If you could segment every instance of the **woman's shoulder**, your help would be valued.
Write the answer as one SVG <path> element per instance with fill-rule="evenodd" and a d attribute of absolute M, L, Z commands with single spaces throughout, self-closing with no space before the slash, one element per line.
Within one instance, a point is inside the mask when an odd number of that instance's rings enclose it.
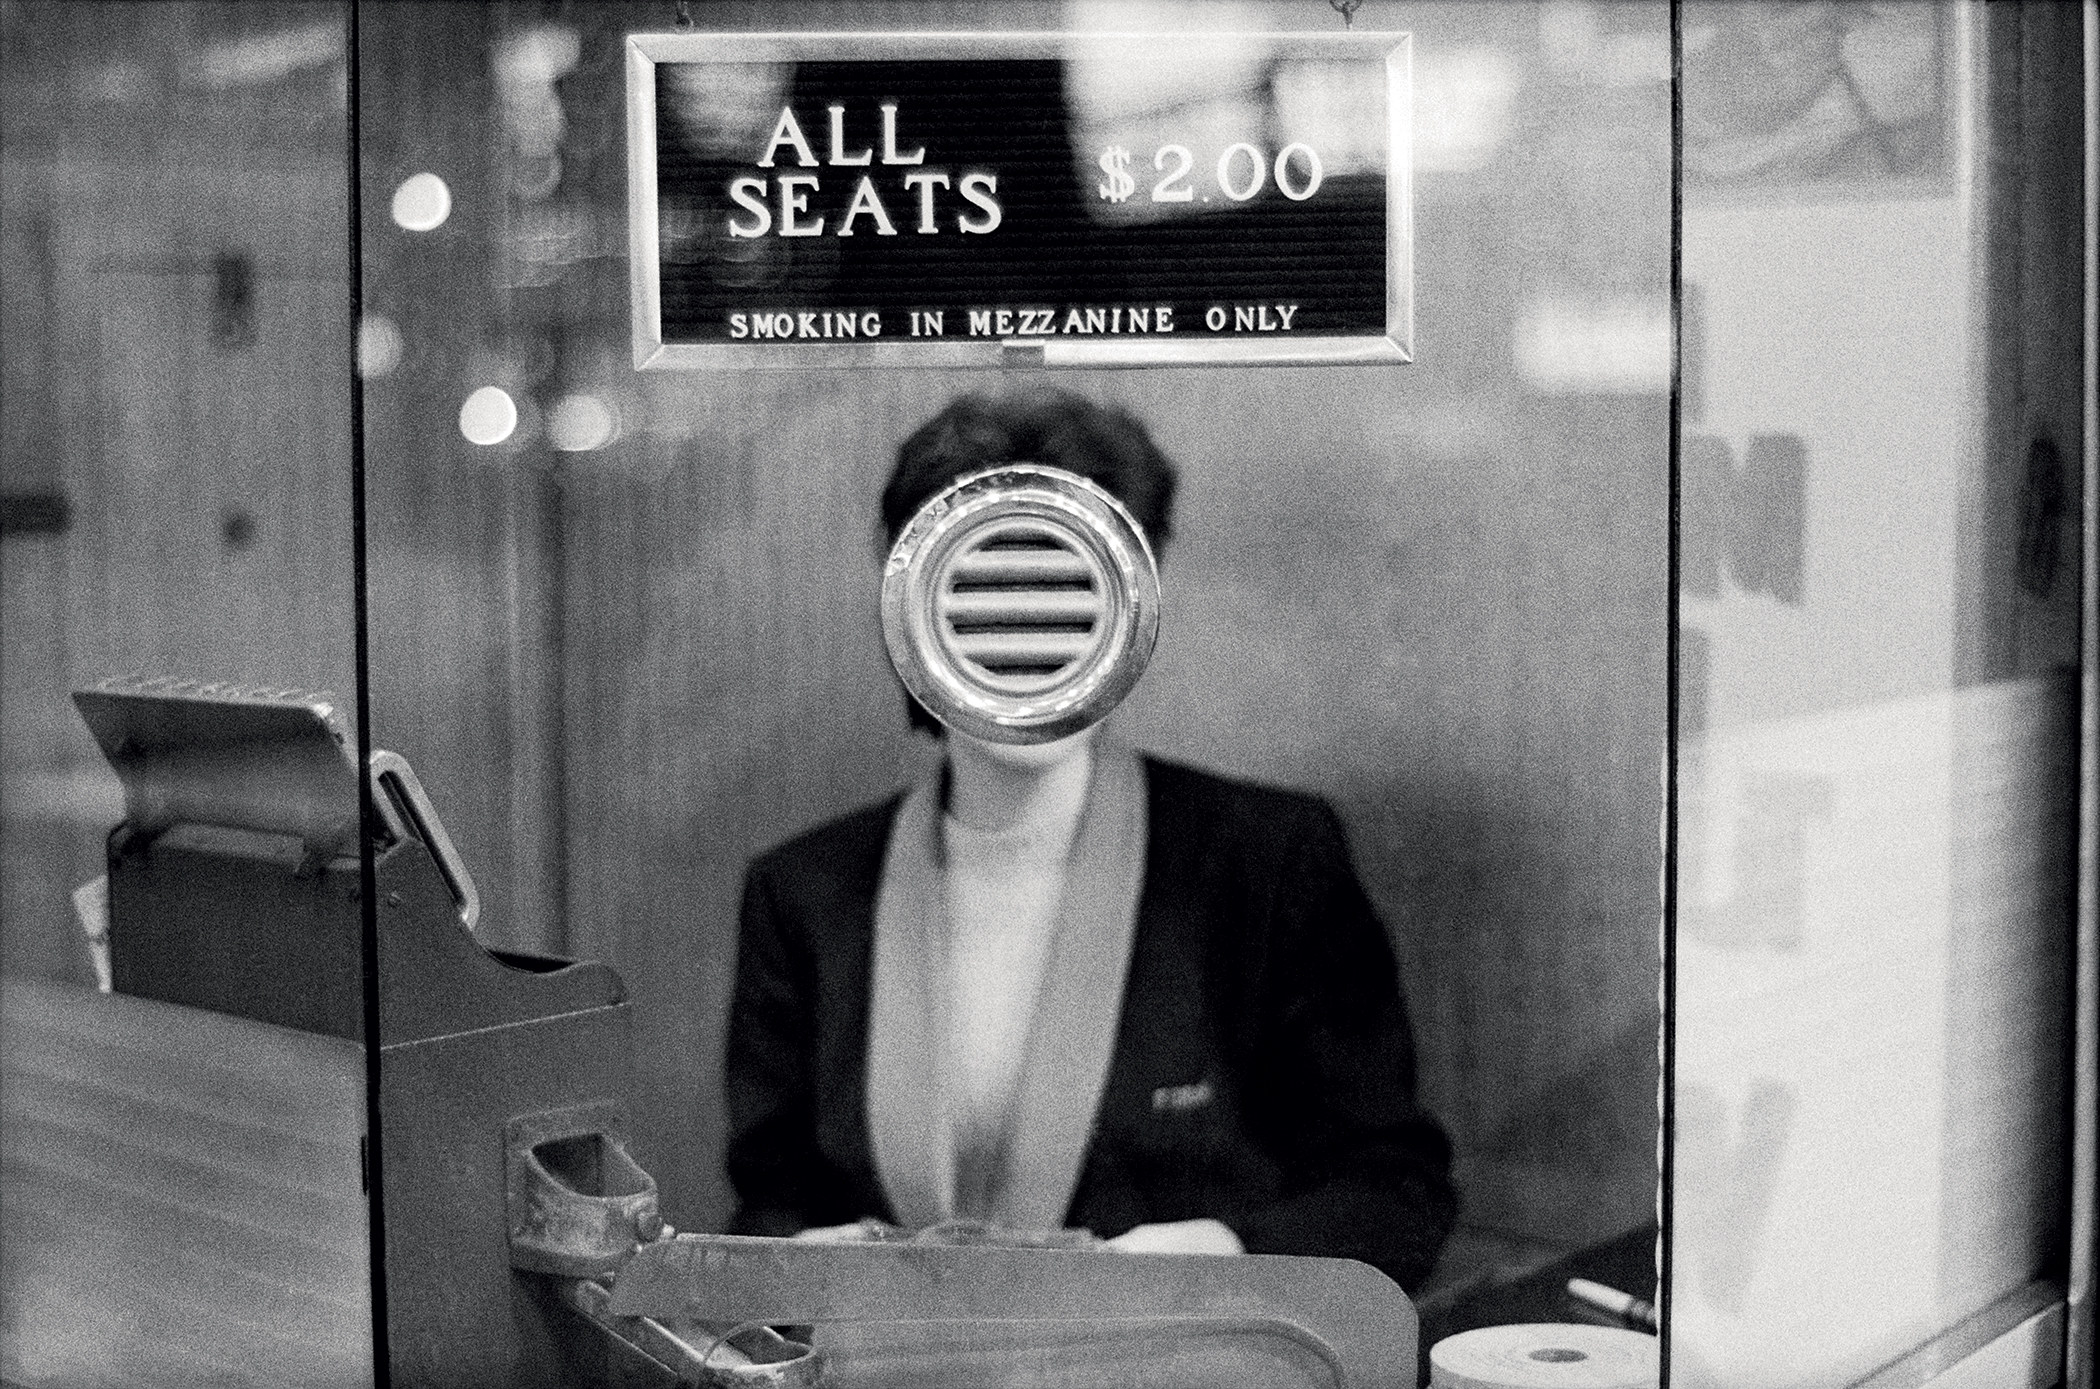
<path fill-rule="evenodd" d="M 1208 770 L 1148 753 L 1142 755 L 1153 799 L 1203 809 L 1219 815 L 1265 820 L 1331 816 L 1327 802 L 1316 794 Z"/>
<path fill-rule="evenodd" d="M 1328 802 L 1318 795 L 1211 771 L 1148 754 L 1143 755 L 1153 815 L 1204 826 L 1216 832 L 1262 840 L 1291 840 L 1339 832 L 1339 824 Z"/>
<path fill-rule="evenodd" d="M 871 869 L 878 873 L 901 792 L 812 827 L 754 856 L 749 871 L 753 877 L 786 876 L 790 878 L 864 876 Z"/>

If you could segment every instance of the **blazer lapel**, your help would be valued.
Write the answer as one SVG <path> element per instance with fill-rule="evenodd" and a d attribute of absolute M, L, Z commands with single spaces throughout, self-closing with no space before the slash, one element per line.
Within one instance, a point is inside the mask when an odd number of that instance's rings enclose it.
<path fill-rule="evenodd" d="M 1145 864 L 1147 825 L 1145 773 L 1135 753 L 1104 739 L 1095 745 L 1092 783 L 1069 866 L 1048 966 L 1030 1037 L 1005 1164 L 1006 1180 L 995 1201 L 995 1218 L 1010 1227 L 1031 1230 L 1055 1229 L 1064 1222 L 1088 1150 L 1117 1037 Z"/>
<path fill-rule="evenodd" d="M 942 930 L 946 911 L 938 841 L 940 773 L 938 769 L 915 785 L 900 803 L 892 826 L 876 900 L 868 1019 L 866 1116 L 874 1166 L 897 1222 L 917 1229 L 953 1217 L 954 1178 L 943 1055 L 948 1031 Z"/>
<path fill-rule="evenodd" d="M 1047 1231 L 1063 1224 L 1086 1157 L 1115 1047 L 1144 876 L 1148 826 L 1145 770 L 1133 751 L 1102 741 L 1093 750 L 1094 768 L 1059 907 L 1051 952 L 1031 1031 L 1000 1179 L 994 1189 L 992 1218 L 1010 1228 Z M 875 1170 L 898 1223 L 918 1229 L 955 1217 L 955 1175 L 947 1096 L 946 906 L 939 839 L 940 775 L 938 769 L 913 787 L 896 810 L 876 899 L 867 1046 L 866 1118 Z"/>

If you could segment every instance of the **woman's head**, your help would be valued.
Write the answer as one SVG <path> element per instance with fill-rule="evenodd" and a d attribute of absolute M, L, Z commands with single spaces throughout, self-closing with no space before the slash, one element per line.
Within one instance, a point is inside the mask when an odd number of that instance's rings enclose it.
<path fill-rule="evenodd" d="M 1143 528 L 1155 553 L 1162 551 L 1171 531 L 1171 514 L 1177 479 L 1175 467 L 1155 446 L 1143 424 L 1127 413 L 1062 390 L 1041 387 L 998 397 L 970 394 L 957 398 L 905 440 L 882 498 L 881 513 L 887 543 L 892 543 L 922 505 L 957 479 L 999 464 L 1029 462 L 1060 468 L 1096 483 L 1122 503 Z"/>
<path fill-rule="evenodd" d="M 969 394 L 957 397 L 904 441 L 880 502 L 885 545 L 890 547 L 923 505 L 960 478 L 1008 463 L 1034 463 L 1062 469 L 1095 483 L 1123 505 L 1142 529 L 1156 556 L 1169 538 L 1177 474 L 1173 465 L 1154 444 L 1144 426 L 1130 414 L 1059 389 L 1036 387 L 1000 396 Z M 939 734 L 943 726 L 906 691 L 909 721 L 915 729 Z M 1025 761 L 1038 755 L 1030 748 L 1011 755 Z M 1046 744 L 1044 756 L 1058 746 Z"/>

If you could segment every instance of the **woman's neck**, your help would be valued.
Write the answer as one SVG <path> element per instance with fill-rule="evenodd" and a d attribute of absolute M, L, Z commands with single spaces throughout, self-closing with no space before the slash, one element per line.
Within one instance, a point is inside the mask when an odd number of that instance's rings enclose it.
<path fill-rule="evenodd" d="M 964 827 L 981 832 L 999 832 L 1056 816 L 1059 812 L 1074 809 L 1083 801 L 1091 768 L 1092 730 L 1049 744 L 1025 747 L 991 744 L 954 732 L 947 737 L 949 774 L 947 814 Z"/>

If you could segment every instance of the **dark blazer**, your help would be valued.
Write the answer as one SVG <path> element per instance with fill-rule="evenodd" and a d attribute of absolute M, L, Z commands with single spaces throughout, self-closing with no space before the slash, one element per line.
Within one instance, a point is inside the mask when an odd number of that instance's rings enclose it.
<path fill-rule="evenodd" d="M 1141 1223 L 1212 1217 L 1231 1227 L 1249 1251 L 1354 1257 L 1378 1266 L 1411 1291 L 1427 1276 L 1456 1213 L 1446 1136 L 1414 1100 L 1415 1055 L 1389 941 L 1352 871 L 1340 825 L 1324 802 L 1146 758 L 1149 829 L 1145 872 L 1119 1029 L 1094 1132 L 1066 1222 L 1108 1238 Z M 863 1108 L 874 907 L 895 800 L 826 824 L 758 858 L 748 871 L 742 907 L 740 959 L 727 1046 L 728 1172 L 741 1200 L 736 1230 L 767 1235 L 891 1214 L 874 1165 Z"/>

